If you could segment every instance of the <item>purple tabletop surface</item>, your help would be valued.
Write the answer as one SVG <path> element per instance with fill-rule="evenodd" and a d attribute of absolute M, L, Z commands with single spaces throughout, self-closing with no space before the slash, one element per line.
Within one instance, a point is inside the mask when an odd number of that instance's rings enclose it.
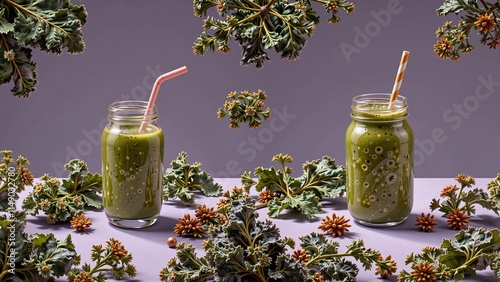
<path fill-rule="evenodd" d="M 340 251 L 345 250 L 345 246 L 355 239 L 364 239 L 365 247 L 379 250 L 384 257 L 390 254 L 397 265 L 398 270 L 394 276 L 384 280 L 374 275 L 374 269 L 365 272 L 360 266 L 357 282 L 372 281 L 396 281 L 397 274 L 403 269 L 411 272 L 410 265 L 405 265 L 404 260 L 409 253 L 420 253 L 424 246 L 439 246 L 444 238 L 453 239 L 457 231 L 449 229 L 441 213 L 437 211 L 431 212 L 429 206 L 431 198 L 438 198 L 441 191 L 445 186 L 457 183 L 453 178 L 417 178 L 414 183 L 415 193 L 413 210 L 408 218 L 403 224 L 393 227 L 381 228 L 365 227 L 354 223 L 347 209 L 345 198 L 323 200 L 323 213 L 312 220 L 297 212 L 286 212 L 272 220 L 279 227 L 282 236 L 290 237 L 299 242 L 298 238 L 311 232 L 323 232 L 317 228 L 325 216 L 334 212 L 338 215 L 343 215 L 350 220 L 351 226 L 345 236 L 335 238 L 329 235 L 327 237 L 338 241 L 341 246 Z M 218 201 L 218 197 L 207 197 L 197 194 L 194 206 L 186 206 L 178 201 L 169 201 L 163 205 L 159 219 L 153 226 L 142 229 L 121 229 L 110 225 L 103 211 L 86 211 L 85 215 L 92 220 L 92 225 L 85 233 L 78 233 L 67 223 L 61 223 L 53 225 L 46 224 L 46 215 L 28 216 L 26 232 L 54 233 L 58 239 L 63 239 L 67 234 L 71 234 L 76 250 L 82 256 L 82 261 L 91 263 L 90 252 L 92 245 L 99 244 L 105 245 L 107 240 L 112 237 L 122 242 L 126 249 L 133 254 L 133 262 L 137 269 L 137 277 L 126 281 L 159 281 L 159 271 L 167 265 L 167 261 L 175 256 L 175 249 L 167 246 L 166 242 L 168 237 L 175 236 L 179 242 L 194 244 L 200 257 L 204 254 L 201 245 L 204 239 L 176 236 L 173 231 L 175 225 L 180 217 L 187 213 L 193 215 L 197 204 L 205 204 L 209 207 L 214 207 Z M 487 228 L 500 228 L 500 217 L 493 212 L 478 207 L 476 215 L 471 217 L 469 226 L 475 226 Z M 416 219 L 422 213 L 433 213 L 438 223 L 434 232 L 428 233 L 420 232 L 415 225 Z M 478 271 L 476 276 L 467 277 L 464 281 L 485 282 L 498 282 L 498 280 L 489 268 L 483 271 Z M 231 189 L 235 186 L 242 186 L 239 179 L 230 179 L 220 178 L 215 180 L 223 186 L 225 191 Z M 490 179 L 476 179 L 476 187 L 485 188 Z M 267 208 L 259 210 L 259 221 L 267 218 Z M 64 277 L 57 281 L 65 281 Z"/>

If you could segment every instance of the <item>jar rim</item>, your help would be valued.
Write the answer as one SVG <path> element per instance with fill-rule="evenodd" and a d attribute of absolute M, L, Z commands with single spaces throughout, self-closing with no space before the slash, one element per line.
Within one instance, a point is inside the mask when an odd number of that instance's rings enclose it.
<path fill-rule="evenodd" d="M 361 94 L 354 97 L 353 98 L 353 106 L 354 104 L 355 103 L 363 104 L 370 103 L 389 103 L 391 95 L 390 93 L 367 93 L 365 94 Z M 407 105 L 407 100 L 405 96 L 399 95 L 396 99 L 396 105 L 405 106 Z"/>
<path fill-rule="evenodd" d="M 110 120 L 121 121 L 129 121 L 133 122 L 140 121 L 148 121 L 157 119 L 158 110 L 155 104 L 148 113 L 147 110 L 148 102 L 137 100 L 126 100 L 124 101 L 116 101 L 112 103 L 107 107 L 109 112 L 108 117 Z"/>

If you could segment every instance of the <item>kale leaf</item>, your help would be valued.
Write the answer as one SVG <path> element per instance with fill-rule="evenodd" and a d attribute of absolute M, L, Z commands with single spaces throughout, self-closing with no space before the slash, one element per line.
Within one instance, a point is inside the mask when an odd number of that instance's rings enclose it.
<path fill-rule="evenodd" d="M 335 160 L 327 156 L 320 159 L 303 164 L 303 175 L 294 179 L 291 175 L 292 169 L 285 164 L 292 162 L 292 158 L 288 155 L 279 154 L 273 157 L 273 161 L 277 161 L 281 165 L 281 170 L 277 169 L 273 167 L 267 168 L 260 167 L 256 168 L 254 174 L 258 177 L 257 181 L 252 178 L 250 172 L 245 172 L 242 176 L 241 180 L 244 187 L 248 192 L 253 185 L 258 192 L 270 195 L 272 199 L 256 207 L 260 208 L 268 205 L 269 210 L 268 214 L 271 218 L 275 218 L 286 209 L 297 210 L 305 214 L 312 219 L 316 215 L 322 212 L 322 206 L 320 202 L 322 198 L 334 198 L 342 196 L 345 191 L 346 173 L 345 168 L 340 165 L 336 165 Z"/>
<path fill-rule="evenodd" d="M 184 204 L 193 205 L 195 196 L 194 191 L 198 191 L 202 193 L 206 196 L 219 196 L 222 190 L 222 186 L 214 182 L 213 178 L 206 172 L 200 169 L 201 163 L 197 162 L 190 164 L 187 163 L 187 158 L 188 156 L 186 152 L 180 152 L 177 158 L 171 162 L 171 167 L 166 170 L 163 179 L 163 196 L 165 200 L 179 198 Z"/>
<path fill-rule="evenodd" d="M 22 208 L 30 215 L 37 215 L 39 211 L 43 211 L 48 217 L 47 219 L 49 223 L 54 223 L 60 221 L 69 221 L 74 216 L 83 213 L 86 207 L 98 208 L 102 208 L 102 199 L 100 195 L 102 192 L 102 178 L 100 174 L 84 173 L 87 169 L 86 162 L 75 159 L 65 165 L 65 169 L 69 171 L 69 175 L 67 179 L 59 180 L 46 174 L 41 177 L 42 182 L 36 184 L 33 189 L 23 201 Z"/>
<path fill-rule="evenodd" d="M 36 0 L 31 1 L 23 0 L 3 0 L 0 6 L 0 84 L 8 83 L 12 79 L 15 85 L 11 90 L 14 96 L 27 98 L 35 89 L 37 82 L 36 63 L 31 60 L 31 48 L 38 48 L 42 51 L 59 54 L 65 49 L 69 53 L 75 54 L 83 52 L 84 48 L 83 35 L 81 30 L 87 19 L 87 14 L 83 5 L 79 6 L 72 5 L 69 0 L 54 1 Z"/>

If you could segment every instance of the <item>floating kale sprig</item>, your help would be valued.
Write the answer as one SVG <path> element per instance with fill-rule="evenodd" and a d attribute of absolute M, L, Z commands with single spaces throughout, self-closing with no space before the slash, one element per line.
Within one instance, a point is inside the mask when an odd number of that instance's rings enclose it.
<path fill-rule="evenodd" d="M 2 150 L 1 153 L 3 154 L 2 163 L 0 163 L 0 211 L 15 210 L 16 208 L 16 201 L 18 198 L 18 193 L 24 190 L 26 186 L 32 186 L 34 178 L 32 174 L 26 166 L 30 163 L 27 158 L 20 156 L 19 155 L 16 161 L 12 156 L 12 151 L 8 150 Z"/>
<path fill-rule="evenodd" d="M 425 247 L 420 254 L 410 254 L 405 261 L 406 265 L 411 264 L 412 273 L 405 270 L 401 271 L 398 277 L 398 281 L 403 282 L 434 281 L 457 281 L 464 279 L 465 275 L 475 275 L 476 271 L 483 270 L 490 266 L 496 277 L 500 279 L 500 230 L 496 229 L 486 230 L 483 228 L 469 227 L 468 229 L 460 231 L 455 237 L 455 241 L 444 239 L 440 247 Z"/>
<path fill-rule="evenodd" d="M 35 89 L 36 81 L 36 63 L 31 60 L 31 48 L 38 48 L 42 51 L 59 54 L 65 49 L 69 54 L 81 53 L 84 49 L 81 27 L 86 23 L 87 16 L 84 6 L 76 6 L 71 4 L 69 0 L 55 1 L 33 0 L 34 1 L 2 0 L 0 4 L 0 84 L 8 83 L 12 79 L 15 85 L 11 90 L 14 96 L 27 98 Z"/>
<path fill-rule="evenodd" d="M 201 163 L 197 162 L 190 164 L 187 163 L 187 152 L 180 152 L 177 158 L 171 162 L 171 167 L 166 170 L 163 179 L 163 197 L 165 201 L 178 198 L 185 204 L 189 205 L 193 205 L 195 196 L 194 191 L 200 191 L 206 196 L 218 196 L 222 190 L 222 186 L 214 182 L 213 178 L 206 172 L 200 169 Z"/>
<path fill-rule="evenodd" d="M 484 208 L 492 211 L 499 215 L 500 210 L 498 186 L 495 189 L 497 178 L 488 184 L 490 192 L 490 195 L 484 190 L 480 188 L 476 188 L 468 190 L 465 188 L 471 188 L 475 183 L 475 179 L 471 176 L 467 176 L 463 174 L 458 174 L 455 180 L 460 184 L 460 188 L 455 185 L 449 185 L 443 188 L 440 195 L 442 199 L 432 198 L 430 205 L 430 209 L 433 211 L 437 209 L 449 218 L 448 223 L 451 228 L 458 229 L 465 227 L 469 217 L 477 211 L 475 205 L 479 205 Z"/>
<path fill-rule="evenodd" d="M 202 244 L 206 255 L 199 258 L 193 245 L 178 244 L 176 255 L 160 273 L 160 280 L 178 282 L 197 281 L 201 282 L 213 278 L 217 281 L 265 282 L 270 281 L 283 282 L 306 281 L 315 281 L 316 274 L 323 276 L 322 281 L 355 281 L 358 271 L 357 265 L 345 259 L 350 257 L 360 261 L 365 269 L 370 269 L 373 264 L 377 264 L 377 270 L 382 276 L 394 272 L 393 262 L 389 259 L 382 259 L 380 252 L 365 248 L 362 240 L 354 241 L 348 246 L 346 251 L 342 253 L 338 251 L 339 243 L 328 240 L 323 235 L 312 233 L 300 238 L 302 250 L 308 257 L 307 261 L 300 259 L 305 257 L 292 256 L 286 252 L 287 248 L 294 248 L 295 244 L 294 240 L 286 237 L 282 238 L 278 228 L 269 220 L 259 222 L 254 200 L 246 197 L 237 200 L 233 200 L 227 214 L 228 219 L 224 224 L 212 227 L 209 232 L 209 239 Z"/>
<path fill-rule="evenodd" d="M 121 242 L 111 237 L 106 243 L 106 247 L 104 249 L 102 245 L 93 245 L 91 251 L 91 260 L 96 263 L 93 268 L 89 263 L 84 263 L 81 268 L 75 267 L 68 273 L 68 281 L 73 282 L 94 281 L 101 282 L 107 280 L 107 276 L 104 274 L 111 273 L 115 279 L 123 279 L 127 277 L 131 278 L 135 277 L 137 273 L 136 268 L 131 262 L 133 258 L 131 253 L 128 252 L 124 247 Z"/>
<path fill-rule="evenodd" d="M 340 165 L 336 165 L 335 160 L 327 156 L 317 160 L 303 164 L 303 175 L 296 178 L 291 177 L 292 169 L 285 164 L 292 162 L 292 157 L 288 155 L 279 154 L 273 157 L 273 161 L 277 161 L 280 165 L 281 169 L 257 167 L 254 173 L 258 180 L 253 179 L 250 172 L 245 172 L 241 179 L 243 186 L 248 192 L 252 186 L 255 186 L 256 190 L 261 193 L 260 198 L 264 195 L 268 195 L 268 201 L 257 206 L 258 209 L 267 206 L 269 209 L 268 215 L 272 218 L 276 217 L 286 209 L 297 210 L 305 214 L 312 219 L 317 214 L 322 213 L 322 206 L 320 202 L 323 197 L 330 198 L 335 198 L 343 195 L 345 191 L 346 173 L 345 168 Z"/>
<path fill-rule="evenodd" d="M 340 8 L 348 14 L 354 12 L 354 4 L 343 0 L 302 0 L 290 2 L 286 0 L 198 0 L 194 0 L 194 14 L 199 17 L 206 16 L 203 27 L 203 31 L 194 44 L 194 54 L 203 55 L 206 50 L 215 51 L 226 53 L 230 50 L 229 44 L 232 37 L 243 48 L 241 64 L 246 65 L 255 63 L 258 68 L 262 67 L 263 63 L 269 60 L 267 50 L 273 49 L 285 59 L 296 59 L 307 42 L 307 37 L 311 37 L 320 18 L 312 7 L 311 2 L 316 2 L 322 4 L 325 10 L 331 14 L 329 23 L 336 23 L 340 21 L 338 15 Z M 217 12 L 225 20 L 207 16 L 207 12 L 212 8 L 216 8 Z"/>
<path fill-rule="evenodd" d="M 102 178 L 100 174 L 87 173 L 83 174 L 88 170 L 85 161 L 74 159 L 64 166 L 69 172 L 68 178 L 61 181 L 46 174 L 39 179 L 43 182 L 37 183 L 34 188 L 24 200 L 22 206 L 26 213 L 32 215 L 37 215 L 39 211 L 43 211 L 48 216 L 47 220 L 50 224 L 60 221 L 70 221 L 73 216 L 83 213 L 86 207 L 102 208 L 102 199 L 100 195 L 102 192 Z"/>
<path fill-rule="evenodd" d="M 65 275 L 70 269 L 77 254 L 71 239 L 71 234 L 62 240 L 57 240 L 53 234 L 40 234 L 36 233 L 28 235 L 24 231 L 26 223 L 24 215 L 20 212 L 16 212 L 15 218 L 7 220 L 5 216 L 0 216 L 0 281 L 53 281 L 55 277 L 60 277 Z"/>
<path fill-rule="evenodd" d="M 267 96 L 263 90 L 259 90 L 256 92 L 250 93 L 247 91 L 242 91 L 239 96 L 236 91 L 229 93 L 227 98 L 232 99 L 231 101 L 225 101 L 223 108 L 218 108 L 217 114 L 218 118 L 222 119 L 227 115 L 229 115 L 229 126 L 232 128 L 238 128 L 240 123 L 248 123 L 249 128 L 257 128 L 261 126 L 263 121 L 267 120 L 271 116 L 271 112 L 270 108 L 264 109 L 265 105 L 263 101 L 266 100 Z"/>
<path fill-rule="evenodd" d="M 470 52 L 476 47 L 469 42 L 472 30 L 476 30 L 481 37 L 480 43 L 486 45 L 491 49 L 496 49 L 496 46 L 500 45 L 500 2 L 491 3 L 483 0 L 446 0 L 437 11 L 438 16 L 446 16 L 451 13 L 459 14 L 464 13 L 456 25 L 453 25 L 449 20 L 435 32 L 439 39 L 434 46 L 434 51 L 438 57 L 446 59 L 457 60 L 461 57 L 460 53 L 465 53 Z"/>

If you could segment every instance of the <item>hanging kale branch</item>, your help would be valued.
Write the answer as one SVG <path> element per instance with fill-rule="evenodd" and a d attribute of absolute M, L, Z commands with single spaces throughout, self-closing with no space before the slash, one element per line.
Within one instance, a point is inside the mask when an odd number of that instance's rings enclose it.
<path fill-rule="evenodd" d="M 69 53 L 81 53 L 84 49 L 81 27 L 86 23 L 87 14 L 83 5 L 77 6 L 70 4 L 69 0 L 52 1 L 38 0 L 1 0 L 0 5 L 0 84 L 4 84 L 13 80 L 14 86 L 11 90 L 14 96 L 27 98 L 35 89 L 36 81 L 36 64 L 31 58 L 31 48 L 38 48 L 42 51 L 59 54 L 65 49 Z"/>
<path fill-rule="evenodd" d="M 491 49 L 495 49 L 500 43 L 500 2 L 491 3 L 484 0 L 446 0 L 437 11 L 438 16 L 447 16 L 451 13 L 460 14 L 460 19 L 456 25 L 452 25 L 452 22 L 448 21 L 440 28 L 435 32 L 439 39 L 434 46 L 434 51 L 438 57 L 445 59 L 457 60 L 461 57 L 460 53 L 467 53 L 472 51 L 476 47 L 469 42 L 471 36 L 472 30 L 476 30 L 480 37 L 480 43 L 487 46 Z"/>
<path fill-rule="evenodd" d="M 203 55 L 207 49 L 211 51 L 218 51 L 226 54 L 230 49 L 228 45 L 231 37 L 243 47 L 241 65 L 254 64 L 260 69 L 264 63 L 269 60 L 267 50 L 273 49 L 285 59 L 296 59 L 307 42 L 306 36 L 311 37 L 320 18 L 312 7 L 311 2 L 319 2 L 331 16 L 328 21 L 335 24 L 341 20 L 338 16 L 339 9 L 343 9 L 348 14 L 354 12 L 355 4 L 342 0 L 301 0 L 290 2 L 286 0 L 194 0 L 194 14 L 199 17 L 206 16 L 203 27 L 203 31 L 194 44 L 194 54 Z M 215 7 L 221 17 L 225 16 L 224 20 L 215 18 L 207 15 L 207 11 Z"/>

